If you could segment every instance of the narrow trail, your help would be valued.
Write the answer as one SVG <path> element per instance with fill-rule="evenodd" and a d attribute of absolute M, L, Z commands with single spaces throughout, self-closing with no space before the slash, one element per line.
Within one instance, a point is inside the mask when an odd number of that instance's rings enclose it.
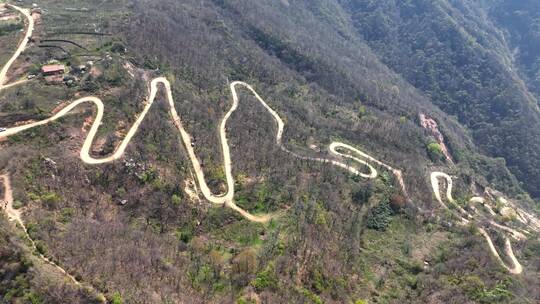
<path fill-rule="evenodd" d="M 7 89 L 13 87 L 29 82 L 29 80 L 25 79 L 24 79 L 14 82 L 8 84 L 1 87 L 0 90 L 1 91 L 3 89 Z"/>
<path fill-rule="evenodd" d="M 451 176 L 442 172 L 431 172 L 431 183 L 436 200 L 446 209 L 451 210 L 443 201 L 440 190 L 439 179 L 443 178 L 446 182 L 446 199 L 456 207 L 461 214 L 457 216 L 461 219 L 461 224 L 464 225 L 475 219 L 475 216 L 471 214 L 456 204 L 452 194 L 453 185 Z M 523 268 L 515 256 L 509 238 L 505 236 L 505 253 L 509 258 L 512 265 L 508 266 L 503 260 L 495 247 L 489 234 L 485 231 L 484 227 L 479 227 L 478 229 L 480 233 L 485 239 L 492 253 L 500 264 L 508 271 L 513 274 L 522 274 Z M 509 234 L 518 241 L 526 239 L 526 236 L 522 233 L 514 229 L 497 223 L 494 220 L 490 219 L 486 223 Z M 486 203 L 484 198 L 480 197 L 472 197 L 469 202 L 483 205 L 487 209 L 489 214 L 493 217 L 497 214 Z M 477 216 L 482 216 L 478 212 Z"/>
<path fill-rule="evenodd" d="M 0 179 L 2 180 L 4 187 L 4 197 L 2 207 L 5 211 L 8 217 L 9 221 L 14 221 L 23 229 L 25 236 L 29 241 L 33 250 L 38 256 L 42 260 L 63 274 L 71 280 L 75 284 L 80 287 L 84 286 L 74 277 L 70 274 L 63 268 L 58 265 L 49 259 L 39 252 L 36 245 L 34 241 L 30 236 L 26 227 L 21 217 L 21 212 L 13 207 L 13 197 L 11 184 L 9 176 L 7 174 L 3 175 L 0 175 Z"/>

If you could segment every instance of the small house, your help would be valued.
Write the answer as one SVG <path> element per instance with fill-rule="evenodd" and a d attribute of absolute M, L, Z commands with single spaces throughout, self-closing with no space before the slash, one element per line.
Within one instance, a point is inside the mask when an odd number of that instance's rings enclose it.
<path fill-rule="evenodd" d="M 43 75 L 47 76 L 54 75 L 60 75 L 65 73 L 65 69 L 64 65 L 45 65 L 47 66 L 43 66 L 41 70 L 43 74 Z"/>

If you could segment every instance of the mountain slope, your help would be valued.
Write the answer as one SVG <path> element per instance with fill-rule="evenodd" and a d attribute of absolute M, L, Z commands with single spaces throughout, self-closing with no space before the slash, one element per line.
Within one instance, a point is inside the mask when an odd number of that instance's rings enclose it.
<path fill-rule="evenodd" d="M 536 1 L 491 1 L 487 7 L 489 15 L 493 21 L 504 32 L 507 42 L 511 48 L 514 61 L 522 72 L 521 74 L 525 79 L 529 89 L 533 92 L 537 100 L 540 98 L 540 62 L 539 58 L 540 50 L 540 29 L 539 31 L 540 4 Z"/>
<path fill-rule="evenodd" d="M 540 156 L 540 112 L 537 99 L 532 95 L 517 71 L 511 51 L 499 29 L 490 20 L 486 11 L 473 1 L 361 1 L 342 1 L 350 13 L 358 34 L 363 37 L 374 51 L 380 56 L 381 60 L 430 97 L 431 101 L 450 115 L 455 115 L 459 121 L 468 127 L 477 145 L 488 155 L 505 158 L 507 166 L 520 180 L 531 195 L 536 197 L 540 195 Z M 527 61 L 527 48 L 522 59 Z M 519 35 L 510 35 L 519 41 Z M 497 10 L 506 10 L 503 5 Z M 523 3 L 523 7 L 534 8 Z"/>
<path fill-rule="evenodd" d="M 477 134 L 469 130 L 473 105 L 454 104 L 462 115 L 455 118 L 444 112 L 449 110 L 407 73 L 409 33 L 419 32 L 425 23 L 413 23 L 398 31 L 405 23 L 397 12 L 400 3 L 389 1 L 374 2 L 380 15 L 395 14 L 395 24 L 366 26 L 360 2 L 325 0 L 308 1 L 188 0 L 127 0 L 84 2 L 45 0 L 37 3 L 42 12 L 31 43 L 10 72 L 10 80 L 21 78 L 53 58 L 69 67 L 72 84 L 53 85 L 42 77 L 0 92 L 0 126 L 14 127 L 45 119 L 82 96 L 97 96 L 103 101 L 104 115 L 90 153 L 96 159 L 112 155 L 145 108 L 150 80 L 162 76 L 170 82 L 175 106 L 193 146 L 179 136 L 163 89 L 158 90 L 154 104 L 118 160 L 97 165 L 83 163 L 79 153 L 98 112 L 93 106 L 79 107 L 55 122 L 21 132 L 0 142 L 0 170 L 11 177 L 15 205 L 21 212 L 30 238 L 37 244 L 35 249 L 113 303 L 364 303 L 443 303 L 454 302 L 502 303 L 533 302 L 539 299 L 539 248 L 533 224 L 520 222 L 517 212 L 533 204 L 503 161 L 479 154 Z M 442 2 L 436 7 L 417 1 L 406 2 L 426 4 L 408 8 L 411 15 L 429 12 L 435 21 L 448 22 L 448 11 L 455 15 L 443 33 L 427 33 L 423 40 L 441 34 L 441 43 L 453 42 L 451 59 L 495 61 L 488 69 L 505 70 L 501 62 L 512 61 L 504 49 L 493 55 L 455 33 L 455 28 L 479 28 L 476 39 L 504 48 L 501 35 L 482 19 L 482 7 Z M 230 148 L 235 204 L 254 215 L 273 216 L 270 222 L 255 223 L 225 205 L 212 205 L 201 193 L 188 152 L 192 147 L 212 193 L 227 192 L 219 127 L 233 100 L 230 85 L 233 81 L 247 82 L 284 121 L 283 145 L 296 154 L 284 152 L 275 140 L 278 129 L 274 119 L 249 90 L 238 89 L 239 105 L 226 124 L 226 135 Z M 26 300 L 30 293 L 55 302 L 64 293 L 78 303 L 99 302 L 96 296 L 66 281 L 67 287 L 39 288 L 39 282 L 27 274 L 14 281 L 9 265 L 0 265 L 0 274 L 10 301 Z M 377 178 L 366 178 L 329 163 L 314 162 L 300 156 L 329 158 L 349 164 L 368 174 L 370 168 L 328 152 L 329 143 L 342 141 L 401 171 L 407 192 L 403 192 L 395 171 L 355 153 L 377 169 Z M 49 272 L 37 254 L 7 250 L 14 246 L 2 243 L 0 247 L 17 271 L 27 256 L 36 261 L 31 270 L 45 277 L 62 275 Z M 447 184 L 441 179 L 439 192 L 430 182 L 433 171 L 452 174 L 454 199 L 443 194 Z M 391 56 L 385 56 L 377 42 L 378 31 L 394 33 Z M 16 244 L 26 241 L 19 228 L 1 219 L 2 235 L 10 235 Z M 504 267 L 512 263 L 504 248 L 508 239 L 524 272 L 512 274 Z M 43 40 L 66 39 L 85 46 L 61 43 L 63 49 L 43 47 Z M 439 135 L 422 127 L 420 112 L 434 119 Z M 512 72 L 500 72 L 499 81 L 510 89 L 516 81 Z M 449 62 L 440 68 L 459 79 L 462 66 Z M 513 229 L 530 230 L 530 238 L 512 238 Z M 417 62 L 435 66 L 439 61 L 427 56 Z M 441 154 L 441 144 L 446 145 L 455 164 Z M 502 259 L 493 254 L 486 240 L 490 240 Z M 430 84 L 444 83 L 435 72 Z M 73 71 L 80 65 L 88 65 L 87 73 Z M 484 109 L 486 115 L 507 116 Z M 460 224 L 466 216 L 469 225 Z"/>

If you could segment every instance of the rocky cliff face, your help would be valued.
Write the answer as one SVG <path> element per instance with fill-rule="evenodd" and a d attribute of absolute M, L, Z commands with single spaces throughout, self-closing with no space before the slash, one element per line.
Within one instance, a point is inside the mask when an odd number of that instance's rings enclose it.
<path fill-rule="evenodd" d="M 438 125 L 436 121 L 428 117 L 425 114 L 421 113 L 419 115 L 420 123 L 422 127 L 428 130 L 435 138 L 438 144 L 441 148 L 441 150 L 446 159 L 450 164 L 455 164 L 451 156 L 443 135 L 440 131 Z"/>

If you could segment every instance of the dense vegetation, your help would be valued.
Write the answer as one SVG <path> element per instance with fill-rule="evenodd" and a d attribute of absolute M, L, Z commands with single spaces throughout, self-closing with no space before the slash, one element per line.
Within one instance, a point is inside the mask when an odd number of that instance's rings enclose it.
<path fill-rule="evenodd" d="M 99 95 L 107 109 L 93 149 L 96 157 L 110 154 L 143 107 L 147 80 L 162 74 L 172 82 L 176 106 L 196 142 L 195 150 L 215 194 L 225 189 L 217 131 L 220 119 L 230 106 L 229 81 L 248 81 L 286 121 L 284 144 L 298 154 L 327 156 L 326 145 L 333 140 L 345 141 L 403 171 L 410 197 L 405 198 L 392 174 L 381 168 L 379 178 L 367 181 L 329 165 L 303 161 L 283 152 L 275 143 L 275 127 L 271 118 L 249 93 L 242 91 L 240 107 L 227 124 L 239 207 L 257 214 L 273 212 L 279 215 L 267 224 L 253 224 L 227 208 L 213 206 L 185 191 L 192 181 L 191 167 L 161 96 L 121 160 L 100 166 L 83 165 L 77 155 L 86 133 L 81 124 L 96 111 L 85 106 L 55 123 L 13 136 L 0 144 L 0 170 L 10 173 L 18 207 L 23 208 L 28 230 L 41 252 L 115 303 L 293 303 L 440 303 L 461 302 L 494 303 L 525 303 L 540 300 L 538 241 L 533 238 L 516 246 L 520 260 L 528 270 L 520 276 L 510 276 L 487 251 L 484 240 L 473 227 L 456 227 L 448 213 L 440 212 L 428 184 L 428 172 L 435 166 L 456 175 L 456 197 L 463 201 L 473 194 L 472 188 L 495 187 L 524 204 L 533 204 L 522 186 L 535 196 L 539 183 L 537 112 L 519 78 L 523 74 L 508 72 L 513 63 L 496 27 L 478 17 L 486 10 L 507 26 L 509 38 L 515 36 L 493 1 L 480 6 L 470 1 L 362 1 L 140 0 L 86 1 L 43 0 L 37 3 L 44 10 L 32 43 L 18 64 L 31 72 L 53 59 L 68 66 L 74 81 L 68 85 L 47 85 L 42 78 L 0 93 L 0 126 L 46 117 L 58 106 L 81 95 Z M 95 295 L 53 280 L 47 285 L 34 278 L 59 277 L 30 252 L 23 250 L 25 238 L 3 218 L 0 222 L 0 272 L 2 301 L 17 303 L 15 299 L 33 303 L 95 301 Z M 447 164 L 435 139 L 418 122 L 419 111 L 437 120 L 457 166 Z M 61 43 L 62 49 L 36 47 L 45 39 L 68 39 L 84 47 Z M 93 60 L 92 68 L 83 73 L 74 68 Z M 13 33 L 0 37 L 2 45 Z M 511 43 L 522 44 L 529 39 L 517 39 Z"/>
<path fill-rule="evenodd" d="M 540 113 L 537 99 L 530 94 L 529 88 L 524 86 L 513 66 L 513 51 L 489 20 L 482 17 L 489 13 L 473 1 L 448 1 L 444 0 L 430 1 L 386 1 L 356 0 L 343 2 L 349 12 L 357 31 L 385 63 L 426 94 L 433 102 L 450 115 L 455 115 L 459 121 L 469 127 L 477 145 L 489 155 L 505 158 L 507 166 L 522 182 L 531 195 L 540 197 Z M 535 89 L 534 76 L 539 70 L 535 63 L 538 55 L 537 20 L 533 15 L 539 11 L 537 1 L 502 1 L 499 7 L 493 8 L 493 14 L 510 28 L 509 35 L 519 51 L 519 63 L 526 67 L 524 73 L 531 78 L 532 89 Z"/>
<path fill-rule="evenodd" d="M 494 22 L 504 31 L 507 40 L 512 53 L 512 58 L 519 68 L 521 73 L 520 75 L 526 82 L 530 91 L 535 94 L 537 101 L 540 97 L 540 3 L 534 0 L 520 1 L 508 1 L 497 1 L 487 2 L 489 14 Z"/>

